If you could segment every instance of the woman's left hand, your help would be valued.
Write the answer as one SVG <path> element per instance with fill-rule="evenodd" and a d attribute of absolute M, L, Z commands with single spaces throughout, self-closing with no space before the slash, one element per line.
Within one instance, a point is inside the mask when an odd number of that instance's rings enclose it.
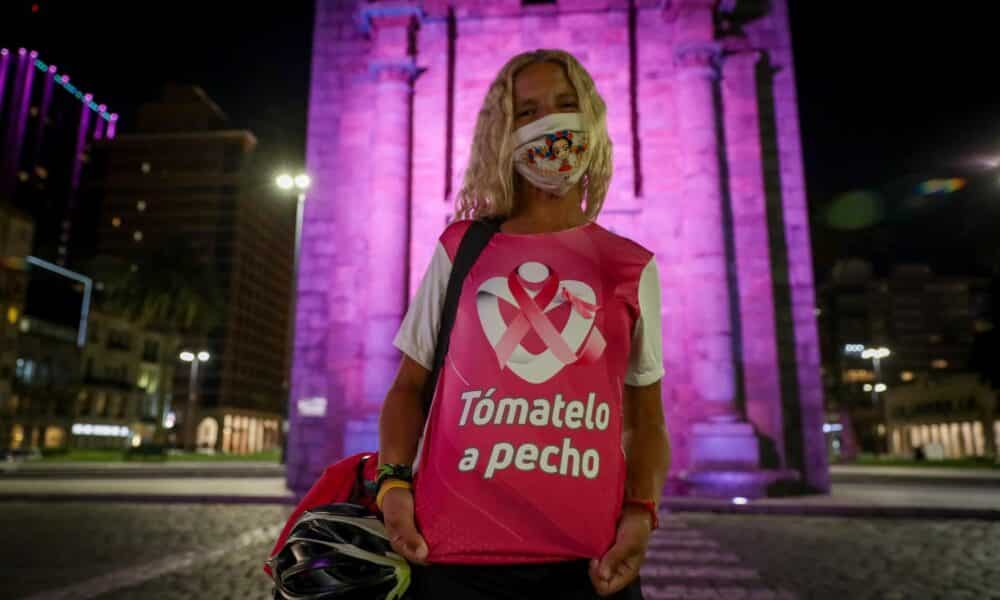
<path fill-rule="evenodd" d="M 619 521 L 615 543 L 599 561 L 595 558 L 590 561 L 589 574 L 595 589 L 599 596 L 609 596 L 621 590 L 633 581 L 638 575 L 643 562 L 651 533 L 651 516 L 641 508 L 626 506 Z"/>

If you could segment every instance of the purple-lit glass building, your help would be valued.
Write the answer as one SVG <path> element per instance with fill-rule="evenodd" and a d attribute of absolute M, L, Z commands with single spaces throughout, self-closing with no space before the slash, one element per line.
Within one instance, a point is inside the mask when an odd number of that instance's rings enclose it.
<path fill-rule="evenodd" d="M 663 404 L 673 444 L 669 493 L 711 495 L 761 495 L 776 482 L 824 492 L 829 486 L 822 427 L 824 420 L 808 220 L 786 0 L 759 2 L 700 0 L 587 0 L 543 3 L 508 0 L 365 2 L 317 1 L 308 138 L 308 169 L 314 183 L 306 205 L 300 265 L 290 415 L 288 483 L 296 492 L 307 489 L 326 465 L 346 455 L 377 447 L 377 415 L 400 358 L 391 341 L 450 214 L 467 160 L 475 118 L 487 87 L 503 63 L 516 53 L 541 47 L 563 48 L 579 57 L 608 103 L 608 126 L 614 145 L 615 174 L 599 223 L 656 251 L 663 292 L 664 358 Z"/>
<path fill-rule="evenodd" d="M 0 202 L 9 203 L 31 215 L 35 222 L 35 240 L 33 252 L 36 256 L 64 266 L 70 262 L 81 179 L 89 159 L 90 146 L 93 141 L 115 137 L 118 115 L 96 101 L 93 95 L 77 87 L 69 75 L 47 62 L 35 52 L 23 49 L 0 49 L 0 182 Z"/>

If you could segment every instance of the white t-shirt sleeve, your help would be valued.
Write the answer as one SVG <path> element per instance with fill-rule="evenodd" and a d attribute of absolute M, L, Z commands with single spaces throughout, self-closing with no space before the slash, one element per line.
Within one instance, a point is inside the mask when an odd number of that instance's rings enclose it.
<path fill-rule="evenodd" d="M 393 341 L 393 345 L 428 370 L 432 370 L 436 342 L 452 264 L 443 245 L 438 241 L 427 270 L 402 322 Z"/>
<path fill-rule="evenodd" d="M 638 387 L 652 384 L 662 378 L 665 372 L 663 365 L 662 349 L 661 310 L 661 296 L 660 281 L 655 256 L 649 262 L 641 273 L 638 292 L 639 308 L 640 313 L 634 329 L 628 366 L 624 382 L 628 385 Z"/>

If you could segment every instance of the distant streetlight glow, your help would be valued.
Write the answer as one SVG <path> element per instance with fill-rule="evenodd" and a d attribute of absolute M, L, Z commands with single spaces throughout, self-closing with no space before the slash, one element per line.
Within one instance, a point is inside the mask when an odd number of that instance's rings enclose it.
<path fill-rule="evenodd" d="M 884 347 L 877 348 L 867 348 L 863 350 L 862 355 L 862 359 L 868 359 L 875 358 L 880 359 L 888 357 L 891 353 L 889 349 Z"/>
<path fill-rule="evenodd" d="M 284 190 L 289 190 L 293 188 L 295 184 L 294 180 L 292 176 L 288 174 L 280 174 L 276 179 L 276 183 L 278 187 Z"/>
<path fill-rule="evenodd" d="M 296 188 L 300 193 L 308 189 L 311 184 L 311 180 L 310 176 L 304 173 L 295 174 L 287 173 L 280 173 L 275 180 L 276 184 L 281 190 L 288 191 Z"/>

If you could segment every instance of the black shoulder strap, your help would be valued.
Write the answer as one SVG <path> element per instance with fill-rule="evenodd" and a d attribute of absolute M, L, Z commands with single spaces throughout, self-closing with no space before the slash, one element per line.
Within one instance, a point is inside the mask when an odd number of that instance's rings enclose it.
<path fill-rule="evenodd" d="M 455 320 L 461 289 L 466 276 L 491 238 L 499 229 L 503 218 L 490 218 L 483 220 L 473 220 L 459 244 L 450 274 L 436 344 L 433 368 L 423 391 L 423 404 L 425 419 L 429 412 L 439 374 L 449 347 L 451 330 Z"/>

